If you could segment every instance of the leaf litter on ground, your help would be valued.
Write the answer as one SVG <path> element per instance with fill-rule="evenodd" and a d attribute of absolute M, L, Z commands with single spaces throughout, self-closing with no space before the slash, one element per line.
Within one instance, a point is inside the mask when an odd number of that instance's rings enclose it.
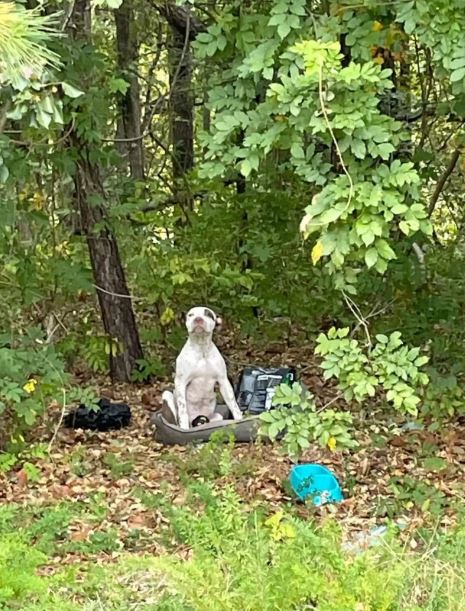
<path fill-rule="evenodd" d="M 112 560 L 125 548 L 136 554 L 162 554 L 165 548 L 158 535 L 167 520 L 156 501 L 162 497 L 174 506 L 184 504 L 186 477 L 202 479 L 194 449 L 186 446 L 165 447 L 154 441 L 149 418 L 159 409 L 162 390 L 171 384 L 168 378 L 146 386 L 128 385 L 109 385 L 107 380 L 100 380 L 101 396 L 129 403 L 133 414 L 130 426 L 121 430 L 103 433 L 60 428 L 49 456 L 33 460 L 40 477 L 30 479 L 21 465 L 1 476 L 0 503 L 12 503 L 24 507 L 46 507 L 65 502 L 80 503 L 84 508 L 96 503 L 105 508 L 104 515 L 93 515 L 91 510 L 78 512 L 70 522 L 62 552 L 53 557 L 52 564 L 75 563 L 85 557 L 104 563 Z M 360 447 L 355 451 L 334 452 L 317 447 L 308 448 L 300 461 L 320 463 L 333 470 L 343 487 L 345 499 L 342 503 L 315 508 L 310 504 L 295 504 L 299 517 L 310 519 L 333 515 L 342 526 L 346 541 L 388 520 L 402 518 L 408 524 L 401 536 L 408 538 L 418 526 L 435 519 L 445 526 L 454 525 L 457 506 L 465 497 L 461 475 L 465 461 L 465 427 L 454 424 L 433 434 L 425 430 L 402 431 L 374 408 L 371 412 L 365 408 L 355 415 L 357 426 L 355 435 Z M 228 459 L 233 465 L 216 475 L 218 486 L 232 485 L 245 503 L 254 506 L 266 505 L 270 512 L 293 500 L 286 482 L 292 463 L 281 451 L 279 444 L 267 445 L 257 443 L 233 446 Z M 322 406 L 338 394 L 333 385 L 320 377 L 311 347 L 284 348 L 281 352 L 254 351 L 252 361 L 246 350 L 230 351 L 229 367 L 234 379 L 246 363 L 273 365 L 292 364 L 303 370 L 303 380 Z M 47 442 L 60 416 L 61 405 L 49 408 L 48 420 L 36 431 L 31 443 Z M 114 531 L 116 541 L 110 552 L 88 544 L 92 538 Z"/>

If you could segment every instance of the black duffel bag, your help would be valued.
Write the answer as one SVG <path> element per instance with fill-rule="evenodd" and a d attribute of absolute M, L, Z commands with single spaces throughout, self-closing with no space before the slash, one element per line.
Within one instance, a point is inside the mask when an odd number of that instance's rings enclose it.
<path fill-rule="evenodd" d="M 113 430 L 117 430 L 128 426 L 131 419 L 131 411 L 129 406 L 124 403 L 110 403 L 109 399 L 102 398 L 98 402 L 99 409 L 92 409 L 82 404 L 75 410 L 66 415 L 63 422 L 65 426 L 69 428 L 95 430 L 103 432 Z"/>

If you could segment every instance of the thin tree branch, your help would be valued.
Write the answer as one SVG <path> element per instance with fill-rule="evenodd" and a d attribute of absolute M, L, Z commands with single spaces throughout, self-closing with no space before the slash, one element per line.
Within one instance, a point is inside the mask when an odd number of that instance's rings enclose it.
<path fill-rule="evenodd" d="M 363 315 L 360 309 L 356 303 L 342 290 L 342 294 L 347 305 L 350 310 L 356 319 L 358 323 L 358 327 L 362 326 L 365 332 L 367 340 L 367 345 L 371 350 L 372 342 L 369 330 L 369 323 Z"/>
<path fill-rule="evenodd" d="M 431 216 L 434 210 L 438 200 L 442 192 L 447 181 L 454 170 L 459 159 L 461 154 L 461 149 L 456 149 L 453 153 L 449 162 L 449 163 L 444 172 L 439 179 L 433 194 L 431 198 L 428 210 L 428 216 Z"/>

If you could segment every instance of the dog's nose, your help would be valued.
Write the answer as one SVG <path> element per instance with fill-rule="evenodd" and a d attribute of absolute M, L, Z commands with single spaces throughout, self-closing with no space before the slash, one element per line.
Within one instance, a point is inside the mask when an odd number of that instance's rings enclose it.
<path fill-rule="evenodd" d="M 199 317 L 197 317 L 194 319 L 194 323 L 196 324 L 199 323 L 203 324 L 204 321 L 203 318 Z"/>

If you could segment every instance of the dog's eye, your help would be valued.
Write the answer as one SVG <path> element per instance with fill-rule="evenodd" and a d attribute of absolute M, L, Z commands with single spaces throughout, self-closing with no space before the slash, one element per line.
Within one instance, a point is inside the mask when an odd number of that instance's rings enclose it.
<path fill-rule="evenodd" d="M 204 315 L 210 318 L 215 321 L 215 317 L 212 311 L 207 309 L 204 310 Z"/>
<path fill-rule="evenodd" d="M 188 316 L 188 317 L 192 317 L 193 315 L 193 313 L 189 313 Z"/>

